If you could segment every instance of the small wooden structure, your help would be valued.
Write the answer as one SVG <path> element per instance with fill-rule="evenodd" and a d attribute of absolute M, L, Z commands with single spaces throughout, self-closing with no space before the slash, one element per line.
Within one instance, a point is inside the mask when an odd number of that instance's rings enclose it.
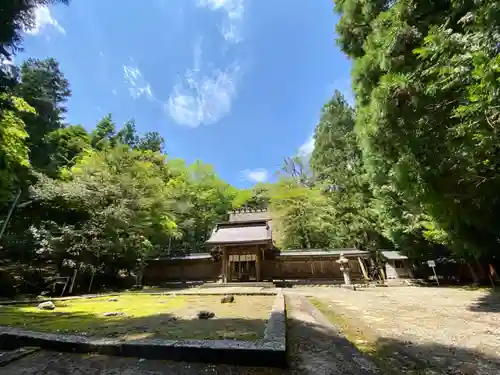
<path fill-rule="evenodd" d="M 385 268 L 386 276 L 388 280 L 393 280 L 409 278 L 413 278 L 413 275 L 408 257 L 402 254 L 398 251 L 391 251 L 381 250 L 380 253 L 385 261 Z"/>
<path fill-rule="evenodd" d="M 269 220 L 263 219 L 258 220 L 236 221 L 218 224 L 212 234 L 206 245 L 215 248 L 221 255 L 222 266 L 221 269 L 221 278 L 223 282 L 250 281 L 262 281 L 261 263 L 269 256 L 273 247 L 271 227 Z"/>

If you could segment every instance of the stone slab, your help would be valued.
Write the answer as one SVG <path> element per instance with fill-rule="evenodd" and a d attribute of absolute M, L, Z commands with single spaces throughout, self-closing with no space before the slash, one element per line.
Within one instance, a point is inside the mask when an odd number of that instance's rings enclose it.
<path fill-rule="evenodd" d="M 23 357 L 31 354 L 39 350 L 40 350 L 40 348 L 32 347 L 23 347 L 13 350 L 0 352 L 0 367 L 5 366 L 10 363 L 15 361 Z"/>
<path fill-rule="evenodd" d="M 343 284 L 342 283 L 341 288 L 349 290 L 356 291 L 356 286 L 353 284 Z"/>

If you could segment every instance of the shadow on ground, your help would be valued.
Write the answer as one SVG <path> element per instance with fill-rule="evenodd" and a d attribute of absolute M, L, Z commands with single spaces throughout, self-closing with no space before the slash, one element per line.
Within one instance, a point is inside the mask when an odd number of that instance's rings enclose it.
<path fill-rule="evenodd" d="M 22 306 L 15 306 L 0 306 L 0 326 L 6 326 L 41 332 L 65 334 L 80 334 L 89 337 L 96 337 L 117 338 L 126 340 L 145 339 L 232 339 L 253 341 L 263 338 L 265 328 L 267 321 L 260 319 L 228 318 L 198 319 L 197 310 L 193 309 L 192 317 L 181 317 L 168 312 L 139 317 L 129 316 L 105 316 L 101 313 L 63 312 L 55 310 L 51 311 L 23 311 Z M 109 308 L 109 312 L 120 312 L 113 310 L 112 304 Z M 168 310 L 167 304 L 164 310 Z"/>
<path fill-rule="evenodd" d="M 486 294 L 478 300 L 476 304 L 470 306 L 470 311 L 485 312 L 500 313 L 500 288 L 498 287 L 494 289 L 493 288 L 489 288 Z"/>
<path fill-rule="evenodd" d="M 331 331 L 326 333 L 324 327 L 291 319 L 288 323 L 288 353 L 289 361 L 292 370 L 309 367 L 300 362 L 305 358 L 313 358 L 317 353 L 312 352 L 304 356 L 303 352 L 314 350 L 308 340 L 304 340 L 304 337 L 316 337 L 317 340 L 325 342 L 327 346 L 333 347 L 338 365 L 325 370 L 319 361 L 317 367 L 318 371 L 310 371 L 311 374 L 327 374 L 358 375 L 381 374 L 395 375 L 404 374 L 418 375 L 429 374 L 464 375 L 496 375 L 500 373 L 500 352 L 494 353 L 486 353 L 474 350 L 469 350 L 451 345 L 447 346 L 435 343 L 425 345 L 383 337 L 373 342 L 368 350 L 358 351 L 357 347 L 364 343 L 350 343 L 337 328 L 338 333 L 333 335 Z M 358 371 L 351 366 L 343 368 L 343 364 L 347 361 L 357 362 Z M 299 327 L 305 331 L 300 336 L 296 334 Z M 293 373 L 302 374 L 307 372 L 293 371 Z M 357 356 L 351 355 L 358 352 Z"/>

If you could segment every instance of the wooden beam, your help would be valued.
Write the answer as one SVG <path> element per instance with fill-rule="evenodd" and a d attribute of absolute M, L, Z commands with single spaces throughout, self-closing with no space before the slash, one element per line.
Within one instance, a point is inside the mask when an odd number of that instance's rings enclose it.
<path fill-rule="evenodd" d="M 260 254 L 259 247 L 257 244 L 256 257 L 256 277 L 257 281 L 261 281 L 261 271 L 260 267 L 261 265 L 260 258 Z"/>
<path fill-rule="evenodd" d="M 228 254 L 227 247 L 224 246 L 223 249 L 223 257 L 222 268 L 223 282 L 226 283 L 227 283 L 227 272 Z"/>
<path fill-rule="evenodd" d="M 369 280 L 369 277 L 366 269 L 364 263 L 360 257 L 357 258 L 359 263 L 365 280 Z"/>

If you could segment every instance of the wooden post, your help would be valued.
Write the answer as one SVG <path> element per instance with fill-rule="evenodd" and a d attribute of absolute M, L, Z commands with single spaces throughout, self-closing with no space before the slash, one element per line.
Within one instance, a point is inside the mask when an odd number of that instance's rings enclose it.
<path fill-rule="evenodd" d="M 22 192 L 19 188 L 15 198 L 15 199 L 11 206 L 0 230 L 0 239 L 1 239 L 6 229 L 8 223 L 18 203 Z"/>
<path fill-rule="evenodd" d="M 261 279 L 260 260 L 259 247 L 257 244 L 256 257 L 256 277 L 257 281 L 260 281 Z"/>
<path fill-rule="evenodd" d="M 95 269 L 96 268 L 92 267 L 92 273 L 89 285 L 88 292 L 89 294 L 91 291 L 92 285 L 95 274 Z"/>
<path fill-rule="evenodd" d="M 315 269 L 314 264 L 312 259 L 310 259 L 310 264 L 312 277 L 314 278 L 315 274 Z"/>
<path fill-rule="evenodd" d="M 223 282 L 226 283 L 227 283 L 227 272 L 228 254 L 227 249 L 224 245 L 223 250 L 222 269 Z"/>
<path fill-rule="evenodd" d="M 359 256 L 358 258 L 357 258 L 361 268 L 363 275 L 363 276 L 365 280 L 369 280 L 369 277 L 367 271 L 363 262 Z"/>

